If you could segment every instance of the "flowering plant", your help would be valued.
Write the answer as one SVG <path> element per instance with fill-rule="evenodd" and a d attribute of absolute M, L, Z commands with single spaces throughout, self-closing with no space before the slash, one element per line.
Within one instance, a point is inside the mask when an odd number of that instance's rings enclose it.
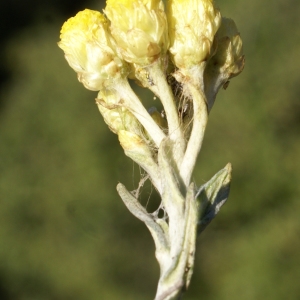
<path fill-rule="evenodd" d="M 79 81 L 88 89 L 98 92 L 96 103 L 101 114 L 109 127 L 118 137 L 125 154 L 145 170 L 161 198 L 160 207 L 151 214 L 139 203 L 139 192 L 129 192 L 123 184 L 117 184 L 117 191 L 130 212 L 146 224 L 155 242 L 156 255 L 160 268 L 160 275 L 155 300 L 177 299 L 188 288 L 193 270 L 197 233 L 201 232 L 216 215 L 228 198 L 231 178 L 231 164 L 227 165 L 202 186 L 198 187 L 191 178 L 202 143 L 209 113 L 213 106 L 218 90 L 228 85 L 229 79 L 237 75 L 244 69 L 244 59 L 240 35 L 233 21 L 222 17 L 212 0 L 168 0 L 166 11 L 162 0 L 108 0 L 103 15 L 99 12 L 86 9 L 64 23 L 61 32 L 59 46 L 64 52 L 69 65 L 77 72 Z M 128 79 L 133 79 L 140 85 L 151 90 L 164 106 L 161 113 L 154 107 L 147 110 L 129 84 Z"/>

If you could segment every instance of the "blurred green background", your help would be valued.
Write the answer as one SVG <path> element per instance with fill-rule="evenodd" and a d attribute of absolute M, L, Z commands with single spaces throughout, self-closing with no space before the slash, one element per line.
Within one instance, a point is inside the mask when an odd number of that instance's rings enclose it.
<path fill-rule="evenodd" d="M 75 72 L 69 67 L 57 45 L 61 25 L 68 18 L 84 8 L 101 10 L 104 6 L 103 2 L 49 0 L 44 2 L 14 0 L 0 3 L 1 28 L 0 99 L 0 300 L 67 300 L 128 299 L 149 300 L 154 298 L 159 272 L 155 258 L 152 239 L 145 226 L 129 213 L 118 196 L 115 187 L 118 182 L 125 183 L 130 190 L 136 188 L 141 170 L 125 157 L 116 137 L 105 125 L 93 100 L 97 94 L 86 90 L 77 80 Z M 220 92 L 211 114 L 206 136 L 195 174 L 196 182 L 202 184 L 230 161 L 233 166 L 233 180 L 229 200 L 218 216 L 199 238 L 195 270 L 190 289 L 183 299 L 194 300 L 198 299 L 215 300 L 300 299 L 300 197 L 300 141 L 299 137 L 300 113 L 300 26 L 299 21 L 300 5 L 298 0 L 259 1 L 231 0 L 218 0 L 217 4 L 223 15 L 235 19 L 243 39 L 247 65 L 242 74 L 232 80 L 227 90 Z M 152 208 L 157 201 L 149 186 L 144 192 L 144 205 Z"/>

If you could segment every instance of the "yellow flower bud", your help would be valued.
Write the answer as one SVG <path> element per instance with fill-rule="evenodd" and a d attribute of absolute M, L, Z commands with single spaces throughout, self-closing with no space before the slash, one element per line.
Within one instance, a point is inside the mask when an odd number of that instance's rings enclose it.
<path fill-rule="evenodd" d="M 148 144 L 140 136 L 128 131 L 124 130 L 120 130 L 118 133 L 118 137 L 121 145 L 125 152 L 125 154 L 135 160 L 140 160 L 138 159 L 142 158 L 146 160 L 152 157 L 152 153 L 150 149 Z"/>
<path fill-rule="evenodd" d="M 214 65 L 218 65 L 222 70 L 228 74 L 227 80 L 239 74 L 243 70 L 244 64 L 244 57 L 243 52 L 242 41 L 235 23 L 232 19 L 222 18 L 222 22 L 221 26 L 216 35 L 217 49 L 215 54 L 212 59 Z"/>
<path fill-rule="evenodd" d="M 105 122 L 109 127 L 111 131 L 117 134 L 121 130 L 126 130 L 132 132 L 136 134 L 140 134 L 142 126 L 132 113 L 122 105 L 121 106 L 122 100 L 117 92 L 113 91 L 105 90 L 106 89 L 99 91 L 96 101 L 99 110 L 103 117 Z"/>
<path fill-rule="evenodd" d="M 164 10 L 163 2 L 160 0 L 107 0 L 107 5 L 105 9 L 105 13 L 111 22 L 111 32 L 118 45 L 120 53 L 125 60 L 131 63 L 135 63 L 143 66 L 148 65 L 155 61 L 161 54 L 165 54 L 169 45 L 166 16 Z"/>
<path fill-rule="evenodd" d="M 229 79 L 241 73 L 244 67 L 245 59 L 243 54 L 242 41 L 237 28 L 233 20 L 226 18 L 222 18 L 222 23 L 215 37 L 215 43 L 217 48 L 213 56 L 209 60 L 205 68 L 204 75 L 204 80 L 205 92 L 208 102 L 209 111 L 214 103 L 218 91 L 222 85 L 225 89 L 229 82 Z"/>
<path fill-rule="evenodd" d="M 98 91 L 104 87 L 112 84 L 113 80 L 123 75 L 126 70 L 124 63 L 117 55 L 114 42 L 108 30 L 108 23 L 105 17 L 99 12 L 86 9 L 83 11 L 79 12 L 76 16 L 71 18 L 64 23 L 62 27 L 60 36 L 61 40 L 58 45 L 65 53 L 65 57 L 69 64 L 78 74 L 78 80 L 83 83 L 86 88 L 91 90 Z"/>
<path fill-rule="evenodd" d="M 215 34 L 220 26 L 221 16 L 219 11 L 214 6 L 212 0 L 169 0 L 167 14 L 169 26 L 170 45 L 171 43 L 170 52 L 171 52 L 173 61 L 178 68 L 188 69 L 206 60 L 209 56 Z"/>

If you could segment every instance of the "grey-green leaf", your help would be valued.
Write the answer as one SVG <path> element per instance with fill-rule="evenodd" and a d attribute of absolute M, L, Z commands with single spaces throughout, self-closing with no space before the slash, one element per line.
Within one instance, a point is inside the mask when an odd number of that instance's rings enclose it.
<path fill-rule="evenodd" d="M 197 195 L 197 201 L 199 201 L 199 212 L 198 233 L 201 233 L 216 215 L 227 200 L 229 195 L 230 188 L 231 176 L 232 168 L 229 162 L 225 167 L 217 173 L 206 183 L 199 188 Z"/>

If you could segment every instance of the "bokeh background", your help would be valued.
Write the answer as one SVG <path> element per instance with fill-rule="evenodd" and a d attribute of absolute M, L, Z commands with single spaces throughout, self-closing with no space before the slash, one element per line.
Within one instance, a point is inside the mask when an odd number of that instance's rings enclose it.
<path fill-rule="evenodd" d="M 124 182 L 129 189 L 135 189 L 142 172 L 123 153 L 116 137 L 105 125 L 94 103 L 95 93 L 85 90 L 65 61 L 62 52 L 57 46 L 60 28 L 65 20 L 85 8 L 100 10 L 104 7 L 104 1 L 13 0 L 0 3 L 0 187 L 0 300 L 95 300 L 99 299 L 116 300 L 149 300 L 154 298 L 159 272 L 155 258 L 152 239 L 145 226 L 129 213 L 118 196 L 115 187 L 118 182 Z M 235 19 L 243 39 L 247 65 L 242 74 L 232 80 L 227 90 L 222 90 L 212 111 L 204 144 L 195 173 L 197 184 L 203 183 L 230 161 L 233 166 L 233 178 L 230 198 L 218 216 L 199 238 L 194 276 L 189 290 L 183 299 L 229 300 L 286 299 L 293 300 L 300 299 L 300 185 L 300 141 L 299 136 L 300 114 L 300 26 L 299 21 L 300 5 L 298 0 L 280 0 L 274 1 L 218 0 L 217 4 L 223 15 Z M 151 209 L 156 201 L 154 192 L 149 185 L 144 191 L 143 204 Z"/>

